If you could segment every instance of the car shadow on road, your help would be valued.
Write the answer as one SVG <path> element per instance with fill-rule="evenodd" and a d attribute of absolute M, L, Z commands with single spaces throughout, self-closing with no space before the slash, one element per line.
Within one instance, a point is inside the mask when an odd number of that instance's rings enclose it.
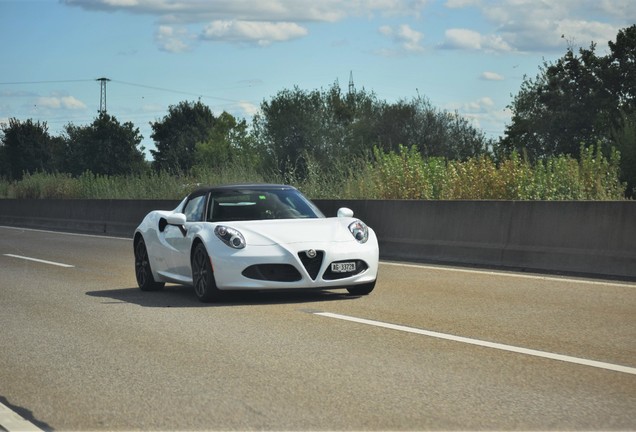
<path fill-rule="evenodd" d="M 211 303 L 201 303 L 196 297 L 193 288 L 179 285 L 166 285 L 163 290 L 152 292 L 145 292 L 136 287 L 86 292 L 87 295 L 104 299 L 102 304 L 109 304 L 130 303 L 145 307 L 164 308 L 206 307 L 250 306 L 279 304 L 290 304 L 353 300 L 359 297 L 349 295 L 346 291 L 306 290 L 256 291 L 236 291 L 224 293 L 219 301 Z"/>
<path fill-rule="evenodd" d="M 26 408 L 19 406 L 11 404 L 4 396 L 0 396 L 0 403 L 13 412 L 36 427 L 40 429 L 45 431 L 52 430 L 51 426 L 44 422 L 39 420 L 34 417 L 33 412 Z M 0 431 L 9 430 L 22 430 L 20 427 L 16 426 L 12 429 L 7 429 L 3 427 L 2 423 L 0 423 Z M 38 430 L 34 428 L 30 428 L 26 425 L 21 424 L 20 426 L 24 426 L 28 427 L 24 430 Z M 4 418 L 0 419 L 6 421 L 9 417 L 5 414 Z M 6 423 L 4 426 L 8 426 Z"/>

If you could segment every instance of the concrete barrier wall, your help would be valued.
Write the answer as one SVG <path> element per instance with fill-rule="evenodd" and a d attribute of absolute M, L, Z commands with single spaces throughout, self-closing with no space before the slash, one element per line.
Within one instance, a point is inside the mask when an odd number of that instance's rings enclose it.
<path fill-rule="evenodd" d="M 636 279 L 636 202 L 589 202 L 495 201 L 347 201 L 318 201 L 325 212 L 333 214 L 339 206 L 350 207 L 378 233 L 382 256 L 386 259 L 394 259 L 504 267 L 560 272 L 583 273 Z"/>
<path fill-rule="evenodd" d="M 318 200 L 314 201 L 327 216 L 334 216 L 339 207 L 349 207 L 379 235 L 381 258 L 400 260 L 490 266 L 556 272 L 581 273 L 632 279 L 636 279 L 636 201 L 619 202 L 452 201 Z M 151 201 L 123 200 L 0 200 L 0 224 L 33 228 L 52 229 L 120 236 L 130 236 L 145 214 L 154 209 L 172 210 L 179 201 L 167 200 Z"/>
<path fill-rule="evenodd" d="M 130 237 L 145 215 L 152 210 L 160 209 L 171 210 L 178 205 L 180 201 L 166 200 L 94 200 L 19 199 L 14 200 L 0 199 L 0 225 L 18 226 L 29 228 L 71 231 L 75 232 Z"/>

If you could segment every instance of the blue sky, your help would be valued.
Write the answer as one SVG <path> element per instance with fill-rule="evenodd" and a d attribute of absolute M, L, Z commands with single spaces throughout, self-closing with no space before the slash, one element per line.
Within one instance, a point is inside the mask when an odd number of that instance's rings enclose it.
<path fill-rule="evenodd" d="M 11 118 L 46 121 L 52 134 L 61 135 L 65 124 L 89 125 L 96 117 L 100 102 L 100 85 L 96 78 L 107 77 L 107 110 L 121 122 L 131 121 L 141 130 L 146 148 L 153 148 L 149 123 L 165 117 L 169 106 L 200 99 L 218 115 L 224 110 L 249 121 L 264 100 L 269 100 L 281 90 L 296 87 L 308 90 L 327 88 L 337 80 L 345 91 L 352 72 L 355 86 L 375 93 L 379 98 L 390 102 L 424 95 L 436 108 L 459 112 L 492 138 L 500 137 L 511 115 L 506 109 L 520 88 L 524 75 L 535 77 L 543 60 L 554 61 L 563 55 L 569 44 L 588 47 L 595 40 L 602 55 L 619 30 L 636 23 L 636 1 L 625 0 L 162 0 L 0 0 L 0 124 Z"/>

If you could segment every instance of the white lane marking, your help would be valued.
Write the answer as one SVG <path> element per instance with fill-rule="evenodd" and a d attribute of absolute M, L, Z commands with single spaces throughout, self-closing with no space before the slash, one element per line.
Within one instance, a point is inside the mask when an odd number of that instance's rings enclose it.
<path fill-rule="evenodd" d="M 619 372 L 636 375 L 636 368 L 580 358 L 531 349 L 480 340 L 431 331 L 410 327 L 343 315 L 326 312 L 313 312 L 314 315 L 337 319 L 399 331 L 417 334 L 445 340 L 464 343 L 477 346 L 491 348 L 516 353 L 588 366 Z"/>
<path fill-rule="evenodd" d="M 26 228 L 19 227 L 5 226 L 0 225 L 0 228 L 13 230 L 38 232 L 63 235 L 85 237 L 124 240 L 132 241 L 132 237 L 130 238 L 110 236 L 93 234 L 86 234 L 58 231 L 40 229 Z"/>
<path fill-rule="evenodd" d="M 74 266 L 72 265 L 56 262 L 39 259 L 30 257 L 23 256 L 11 254 L 2 254 L 5 256 L 19 259 L 31 261 L 41 263 L 57 266 L 67 268 L 73 268 Z"/>
<path fill-rule="evenodd" d="M 521 278 L 557 282 L 578 283 L 583 284 L 609 286 L 626 287 L 632 287 L 636 288 L 636 284 L 625 282 L 613 282 L 602 280 L 588 280 L 563 277 L 554 277 L 539 275 L 522 274 L 509 272 L 459 268 L 455 267 L 448 267 L 420 264 L 412 264 L 381 261 L 381 264 L 391 266 L 410 268 L 433 270 L 448 271 L 461 273 L 480 274 L 492 276 L 497 276 Z"/>
<path fill-rule="evenodd" d="M 42 431 L 42 430 L 30 422 L 26 420 L 6 406 L 0 402 L 0 429 L 5 430 L 8 432 L 21 431 L 29 431 L 33 432 Z"/>

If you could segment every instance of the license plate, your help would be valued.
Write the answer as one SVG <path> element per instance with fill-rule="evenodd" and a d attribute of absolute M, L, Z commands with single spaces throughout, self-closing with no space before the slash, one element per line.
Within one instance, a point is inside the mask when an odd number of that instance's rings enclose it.
<path fill-rule="evenodd" d="M 356 263 L 354 262 L 346 262 L 344 263 L 333 263 L 331 264 L 331 268 L 332 272 L 337 273 L 343 273 L 354 272 L 356 269 Z"/>

